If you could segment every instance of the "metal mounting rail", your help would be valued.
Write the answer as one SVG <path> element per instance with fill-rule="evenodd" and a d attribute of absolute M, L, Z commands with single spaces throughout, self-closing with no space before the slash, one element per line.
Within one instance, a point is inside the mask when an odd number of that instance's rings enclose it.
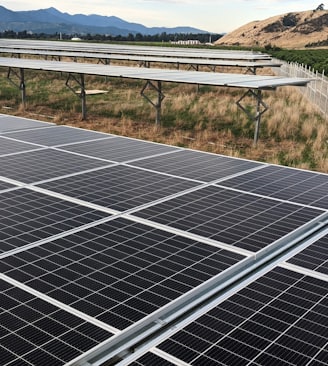
<path fill-rule="evenodd" d="M 137 350 L 144 348 L 148 349 L 155 345 L 151 342 L 161 337 L 168 329 L 176 326 L 176 322 L 187 314 L 198 308 L 221 293 L 236 287 L 242 281 L 252 276 L 257 272 L 267 267 L 270 263 L 275 262 L 284 255 L 295 250 L 299 246 L 328 227 L 328 213 L 324 212 L 322 215 L 256 253 L 246 258 L 240 262 L 202 284 L 155 312 L 113 337 L 109 340 L 104 342 L 89 352 L 66 364 L 66 366 L 99 366 L 106 362 L 106 365 L 128 365 L 130 357 L 135 358 L 142 355 Z"/>

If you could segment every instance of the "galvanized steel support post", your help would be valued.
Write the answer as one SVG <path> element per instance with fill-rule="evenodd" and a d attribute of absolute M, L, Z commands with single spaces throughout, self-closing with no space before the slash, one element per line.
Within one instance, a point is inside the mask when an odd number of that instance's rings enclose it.
<path fill-rule="evenodd" d="M 86 120 L 87 118 L 86 96 L 85 83 L 85 78 L 84 74 L 79 74 L 80 78 L 78 78 L 72 74 L 68 74 L 68 76 L 65 85 L 76 95 L 81 99 L 82 111 L 82 120 Z M 69 83 L 72 78 L 76 82 L 80 88 L 80 92 L 77 94 L 76 90 Z"/>
<path fill-rule="evenodd" d="M 149 103 L 153 105 L 156 110 L 156 117 L 155 121 L 156 125 L 159 125 L 161 121 L 161 110 L 162 102 L 165 97 L 165 96 L 162 92 L 162 82 L 160 81 L 157 82 L 157 85 L 148 80 L 145 85 L 141 90 L 141 94 Z M 149 97 L 145 94 L 145 92 L 147 88 L 154 89 L 157 93 L 157 101 L 155 102 Z"/>
<path fill-rule="evenodd" d="M 26 92 L 25 77 L 25 73 L 23 68 L 21 68 L 19 69 L 19 73 L 14 70 L 13 68 L 9 67 L 7 75 L 8 80 L 21 91 L 21 95 L 22 105 L 25 109 L 26 101 Z M 15 76 L 19 80 L 18 84 L 12 79 L 11 75 Z"/>
<path fill-rule="evenodd" d="M 22 102 L 23 107 L 25 108 L 26 100 L 26 92 L 25 77 L 25 73 L 23 68 L 21 68 L 20 71 L 20 86 Z"/>
<path fill-rule="evenodd" d="M 268 109 L 268 107 L 264 102 L 262 98 L 262 90 L 260 89 L 256 89 L 254 90 L 250 89 L 246 92 L 242 96 L 236 103 L 239 108 L 243 110 L 243 111 L 250 119 L 254 121 L 254 129 L 255 127 L 254 136 L 254 146 L 256 146 L 258 141 L 259 135 L 260 126 L 262 114 L 266 112 Z M 243 106 L 241 103 L 247 96 L 253 96 L 256 100 L 256 111 L 255 116 L 249 109 L 249 108 Z"/>

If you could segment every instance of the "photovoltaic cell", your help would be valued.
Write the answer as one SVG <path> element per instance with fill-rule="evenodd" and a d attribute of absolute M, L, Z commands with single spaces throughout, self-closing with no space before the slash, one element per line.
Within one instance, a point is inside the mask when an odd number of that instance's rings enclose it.
<path fill-rule="evenodd" d="M 111 167 L 50 182 L 40 185 L 40 187 L 71 196 L 89 202 L 121 211 L 127 210 L 179 192 L 197 186 L 198 183 L 151 172 L 145 171 L 131 167 L 123 166 L 114 166 Z"/>
<path fill-rule="evenodd" d="M 144 141 L 140 141 L 126 138 L 116 137 L 112 137 L 114 138 L 99 141 L 70 145 L 61 148 L 62 150 L 74 152 L 117 162 L 122 162 L 146 157 L 158 154 L 161 154 L 173 151 L 179 151 L 178 148 L 168 146 Z"/>
<path fill-rule="evenodd" d="M 72 128 L 64 126 L 55 126 L 57 127 L 46 128 L 34 130 L 15 132 L 9 133 L 5 135 L 9 137 L 21 141 L 33 143 L 50 147 L 53 146 L 84 141 L 105 138 L 111 138 L 111 136 L 107 134 L 75 128 Z"/>
<path fill-rule="evenodd" d="M 204 153 L 194 151 L 184 150 L 178 153 L 165 156 L 165 158 L 161 157 L 155 157 L 131 163 L 132 165 L 178 176 L 188 178 L 199 180 L 204 182 L 208 182 L 232 175 L 250 169 L 261 166 L 263 164 L 245 160 L 226 157 L 218 155 Z"/>
<path fill-rule="evenodd" d="M 29 129 L 33 129 L 37 128 L 50 126 L 54 126 L 54 124 L 45 122 L 18 117 L 13 116 L 3 115 L 0 114 L 0 133 L 4 133 L 10 131 Z"/>
<path fill-rule="evenodd" d="M 61 366 L 112 336 L 111 333 L 49 303 L 0 279 L 0 358 L 2 366 L 7 366 L 18 365 L 25 366 L 29 365 L 40 366 Z"/>
<path fill-rule="evenodd" d="M 2 259 L 1 264 L 1 272 L 53 298 L 119 329 L 123 329 L 141 319 L 209 279 L 242 260 L 244 256 L 221 249 L 123 219 L 117 219 L 19 253 Z"/>
<path fill-rule="evenodd" d="M 160 349 L 192 365 L 318 365 L 325 365 L 328 361 L 327 333 L 328 329 L 328 304 L 327 300 L 328 290 L 326 282 L 281 268 L 276 268 L 237 293 L 211 310 L 159 345 Z"/>
<path fill-rule="evenodd" d="M 136 212 L 134 215 L 179 229 L 194 233 L 205 237 L 210 238 L 254 252 L 258 251 L 322 214 L 321 210 L 309 208 L 256 196 L 213 186 L 210 186 L 152 206 Z"/>
<path fill-rule="evenodd" d="M 291 258 L 288 262 L 296 265 L 328 275 L 328 234 L 318 240 L 302 251 Z"/>
<path fill-rule="evenodd" d="M 262 169 L 248 173 L 220 182 L 220 185 L 268 196 L 291 201 L 307 205 L 315 206 L 321 208 L 328 209 L 328 175 L 324 174 L 276 166 L 268 166 Z"/>
<path fill-rule="evenodd" d="M 0 157 L 0 170 L 2 175 L 15 180 L 25 183 L 31 183 L 62 176 L 107 165 L 107 162 L 102 161 L 86 157 L 79 156 L 60 151 L 48 149 L 41 150 L 14 155 Z"/>
<path fill-rule="evenodd" d="M 110 215 L 43 194 L 28 190 L 23 188 L 0 193 L 0 199 L 1 203 L 0 210 L 0 254 L 49 237 L 105 217 Z"/>

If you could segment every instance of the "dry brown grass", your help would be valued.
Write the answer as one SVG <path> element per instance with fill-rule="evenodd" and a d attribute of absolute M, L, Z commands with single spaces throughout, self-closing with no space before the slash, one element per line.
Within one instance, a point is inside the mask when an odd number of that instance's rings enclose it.
<path fill-rule="evenodd" d="M 264 100 L 269 106 L 269 110 L 263 116 L 258 146 L 253 146 L 254 125 L 243 112 L 238 109 L 235 103 L 245 90 L 208 87 L 200 87 L 199 92 L 195 85 L 163 84 L 166 97 L 163 102 L 162 126 L 154 125 L 155 109 L 139 94 L 144 83 L 135 81 L 91 77 L 87 79 L 87 88 L 107 90 L 108 94 L 87 97 L 88 113 L 88 121 L 81 121 L 81 107 L 80 100 L 64 86 L 64 81 L 57 76 L 47 75 L 49 83 L 35 79 L 33 72 L 27 81 L 28 102 L 25 110 L 20 107 L 19 90 L 12 90 L 6 82 L 0 87 L 0 108 L 11 107 L 10 113 L 18 115 L 52 121 L 58 124 L 64 124 L 142 139 L 154 141 L 232 156 L 328 172 L 328 142 L 327 121 L 322 118 L 314 107 L 306 101 L 296 88 L 290 87 L 279 88 L 276 92 L 264 92 Z M 254 99 L 246 98 L 244 104 L 254 111 Z M 2 113 L 8 113 L 8 109 L 2 109 Z"/>

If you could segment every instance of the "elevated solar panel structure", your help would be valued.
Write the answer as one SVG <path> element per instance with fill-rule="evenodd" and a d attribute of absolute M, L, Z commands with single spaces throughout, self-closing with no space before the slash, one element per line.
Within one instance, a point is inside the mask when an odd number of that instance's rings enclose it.
<path fill-rule="evenodd" d="M 80 73 L 85 74 L 126 78 L 167 82 L 186 83 L 219 86 L 223 86 L 260 89 L 271 89 L 279 86 L 290 85 L 304 86 L 310 80 L 302 78 L 296 78 L 280 77 L 260 75 L 251 75 L 204 72 L 177 70 L 138 68 L 126 66 L 100 65 L 101 64 L 79 63 L 39 60 L 33 59 L 21 59 L 2 57 L 0 59 L 0 66 L 5 67 L 17 68 L 74 73 Z"/>
<path fill-rule="evenodd" d="M 73 42 L 43 41 L 26 40 L 0 39 L 0 48 L 22 50 L 26 49 L 31 50 L 62 51 L 87 52 L 126 55 L 139 55 L 173 57 L 190 57 L 200 59 L 222 59 L 245 60 L 251 61 L 262 60 L 270 60 L 271 58 L 268 54 L 264 54 L 259 52 L 247 51 L 223 50 L 218 50 L 198 48 L 164 47 L 127 45 L 117 44 L 118 45 L 99 43 Z"/>
<path fill-rule="evenodd" d="M 247 90 L 237 102 L 237 106 L 255 121 L 254 144 L 256 144 L 259 136 L 259 128 L 262 114 L 269 108 L 264 102 L 262 95 L 262 90 L 274 90 L 279 87 L 284 86 L 306 86 L 310 81 L 310 79 L 304 78 L 238 74 L 228 73 L 218 73 L 199 71 L 194 71 L 163 69 L 135 68 L 137 67 L 104 65 L 97 64 L 50 61 L 31 59 L 22 59 L 16 58 L 0 57 L 0 67 L 8 68 L 7 78 L 15 84 L 14 80 L 18 78 L 22 97 L 22 104 L 24 105 L 26 101 L 26 92 L 25 69 L 30 70 L 38 70 L 58 72 L 68 74 L 66 84 L 76 95 L 76 92 L 72 84 L 80 88 L 79 96 L 81 100 L 82 120 L 86 120 L 86 92 L 85 75 L 94 75 L 110 77 L 135 79 L 145 81 L 145 84 L 141 91 L 141 95 L 156 109 L 156 116 L 155 120 L 156 124 L 160 124 L 162 102 L 165 97 L 162 88 L 162 83 L 169 82 L 225 87 L 241 88 Z M 249 94 L 253 96 L 256 102 L 256 114 L 252 115 L 242 103 Z M 147 93 L 147 89 L 152 89 L 157 95 L 157 102 L 152 101 Z"/>
<path fill-rule="evenodd" d="M 243 60 L 244 54 L 239 55 L 240 60 L 230 60 L 228 54 L 224 53 L 221 55 L 222 59 L 205 59 L 201 58 L 181 57 L 154 56 L 148 55 L 120 54 L 92 52 L 70 51 L 58 51 L 40 50 L 26 49 L 4 48 L 0 48 L 0 53 L 4 54 L 8 54 L 20 57 L 23 55 L 28 55 L 41 56 L 59 61 L 63 58 L 72 58 L 75 62 L 82 58 L 85 59 L 95 59 L 108 65 L 112 61 L 120 61 L 137 63 L 138 66 L 151 67 L 149 65 L 161 63 L 174 65 L 177 69 L 182 65 L 188 65 L 194 69 L 199 69 L 199 66 L 206 66 L 211 67 L 214 72 L 217 67 L 232 67 L 245 68 L 255 74 L 258 68 L 273 67 L 280 67 L 281 63 L 275 61 L 265 60 L 254 60 L 256 61 Z M 233 53 L 230 57 L 237 57 Z"/>
<path fill-rule="evenodd" d="M 213 154 L 70 127 L 44 124 L 15 117 L 15 127 L 3 131 L 0 138 L 3 143 L 0 158 L 0 285 L 2 289 L 0 307 L 0 358 L 3 366 L 26 365 L 100 366 L 106 362 L 121 365 L 158 365 L 251 364 L 257 365 L 272 362 L 284 364 L 324 364 L 327 353 L 326 335 L 327 307 L 326 247 L 328 232 L 328 208 L 319 203 L 319 193 L 305 202 L 297 199 L 296 190 L 302 191 L 302 182 L 308 192 L 325 184 L 328 175 Z M 264 191 L 256 191 L 256 184 L 250 189 L 246 183 L 267 177 L 271 172 L 273 182 L 284 179 L 285 193 L 280 197 L 278 184 Z"/>

